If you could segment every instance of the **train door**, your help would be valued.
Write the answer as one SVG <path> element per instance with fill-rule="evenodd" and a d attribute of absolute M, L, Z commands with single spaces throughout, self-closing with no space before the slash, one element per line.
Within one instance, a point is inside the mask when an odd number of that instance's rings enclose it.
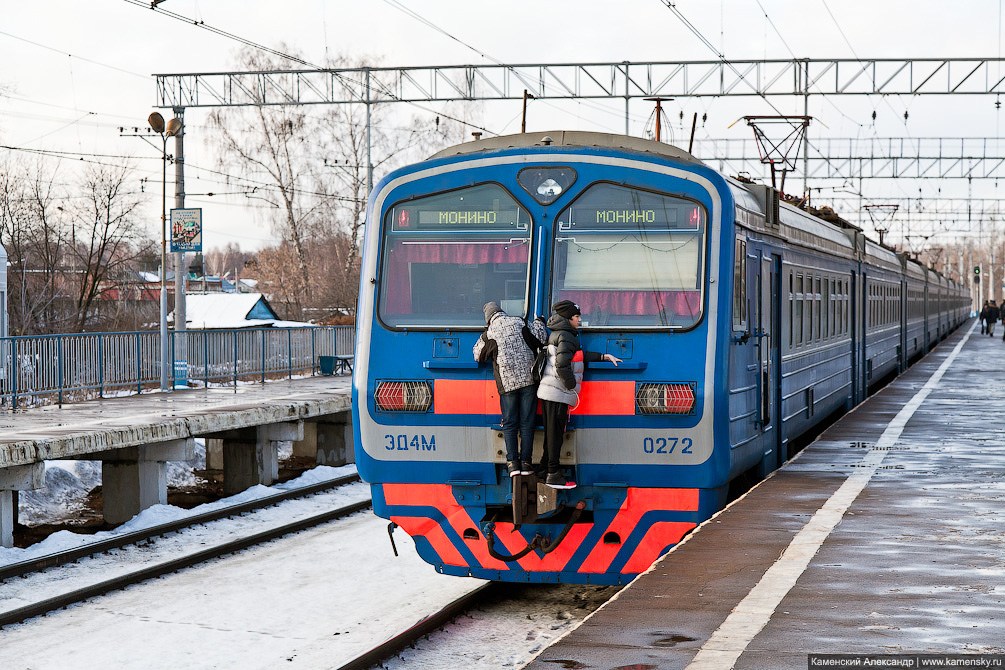
<path fill-rule="evenodd" d="M 756 263 L 754 273 L 754 298 L 750 317 L 756 338 L 757 360 L 758 425 L 762 436 L 763 453 L 762 470 L 764 474 L 773 471 L 784 461 L 781 451 L 781 431 L 776 428 L 781 424 L 778 417 L 779 409 L 777 400 L 780 396 L 779 374 L 780 366 L 780 310 L 780 257 L 758 249 L 756 253 Z"/>
<path fill-rule="evenodd" d="M 760 267 L 759 292 L 759 310 L 760 328 L 763 335 L 759 339 L 759 354 L 762 384 L 762 429 L 770 432 L 769 444 L 773 453 L 766 453 L 765 458 L 772 470 L 778 467 L 785 461 L 785 455 L 782 450 L 781 411 L 781 288 L 781 258 L 777 255 L 762 254 Z"/>
<path fill-rule="evenodd" d="M 861 319 L 860 304 L 858 293 L 859 282 L 857 273 L 853 272 L 850 279 L 850 289 L 849 293 L 850 299 L 849 313 L 850 321 L 849 325 L 851 348 L 852 406 L 857 405 L 864 397 L 860 384 L 860 376 L 859 372 L 861 357 L 859 351 L 861 340 L 859 333 Z"/>
<path fill-rule="evenodd" d="M 853 344 L 855 351 L 853 358 L 854 363 L 855 385 L 856 392 L 854 401 L 856 405 L 865 400 L 868 392 L 867 356 L 868 352 L 869 312 L 868 295 L 869 277 L 864 271 L 857 277 L 853 277 L 853 311 L 855 315 L 852 322 L 854 331 Z"/>
<path fill-rule="evenodd" d="M 908 366 L 907 328 L 908 312 L 908 288 L 906 279 L 902 278 L 900 283 L 898 309 L 900 326 L 899 331 L 898 362 L 898 374 L 902 373 Z"/>

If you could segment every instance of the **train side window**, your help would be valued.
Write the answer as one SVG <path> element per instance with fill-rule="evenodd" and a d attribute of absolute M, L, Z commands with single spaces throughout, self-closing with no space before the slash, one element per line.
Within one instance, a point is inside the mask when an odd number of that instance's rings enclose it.
<path fill-rule="evenodd" d="M 822 300 L 821 291 L 821 278 L 817 276 L 814 280 L 813 313 L 813 319 L 814 339 L 818 341 L 821 339 L 821 322 L 822 324 L 821 307 Z"/>
<path fill-rule="evenodd" d="M 842 330 L 845 335 L 850 334 L 850 284 L 846 279 L 842 284 Z"/>
<path fill-rule="evenodd" d="M 788 282 L 788 349 L 790 350 L 794 348 L 795 344 L 793 337 L 794 331 L 793 327 L 794 321 L 794 276 L 790 269 L 788 272 L 787 270 Z"/>
<path fill-rule="evenodd" d="M 746 258 L 746 241 L 738 238 L 735 241 L 734 278 L 733 313 L 733 330 L 741 331 L 746 330 L 747 312 Z"/>
<path fill-rule="evenodd" d="M 839 334 L 839 331 L 837 327 L 837 307 L 838 303 L 837 296 L 837 280 L 833 279 L 831 286 L 832 293 L 831 308 L 831 337 L 835 336 Z"/>
<path fill-rule="evenodd" d="M 804 300 L 803 290 L 804 288 L 804 279 L 802 275 L 797 275 L 795 281 L 795 312 L 793 318 L 795 326 L 794 342 L 796 346 L 800 346 L 803 342 L 803 322 Z"/>
<path fill-rule="evenodd" d="M 814 339 L 814 314 L 813 309 L 814 305 L 813 276 L 807 276 L 805 280 L 805 304 L 804 311 L 806 322 L 804 337 L 807 344 L 812 343 Z"/>
<path fill-rule="evenodd" d="M 831 305 L 829 281 L 829 277 L 824 277 L 822 281 L 822 317 L 823 321 L 822 326 L 822 333 L 823 339 L 827 339 L 831 336 L 830 329 L 830 313 Z"/>
<path fill-rule="evenodd" d="M 870 291 L 869 290 L 870 298 L 870 317 L 869 326 L 871 327 L 875 326 L 878 320 L 877 315 L 877 304 L 876 287 L 873 283 L 869 285 Z"/>
<path fill-rule="evenodd" d="M 845 315 L 844 312 L 844 298 L 843 289 L 844 281 L 840 279 L 837 284 L 837 322 L 838 334 L 842 336 L 845 334 L 844 325 L 845 321 L 844 320 Z"/>

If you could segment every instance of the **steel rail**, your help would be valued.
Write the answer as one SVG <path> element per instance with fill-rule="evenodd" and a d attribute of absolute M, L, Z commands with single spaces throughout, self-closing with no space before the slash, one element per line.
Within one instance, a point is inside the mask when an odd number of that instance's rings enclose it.
<path fill-rule="evenodd" d="M 0 567 L 0 582 L 12 577 L 21 576 L 53 567 L 73 562 L 81 558 L 138 543 L 154 537 L 168 534 L 189 527 L 265 508 L 288 500 L 305 497 L 332 488 L 359 481 L 359 475 L 349 475 L 325 481 L 261 498 L 255 500 L 184 518 L 117 536 L 64 551 Z"/>
<path fill-rule="evenodd" d="M 145 568 L 34 603 L 0 613 L 0 627 L 21 622 L 73 604 L 145 581 L 260 544 L 371 508 L 371 500 L 366 500 L 306 518 L 281 526 L 159 564 Z"/>
<path fill-rule="evenodd" d="M 501 587 L 498 582 L 489 582 L 448 604 L 437 612 L 426 617 L 404 631 L 341 666 L 336 670 L 365 670 L 390 658 L 423 637 L 443 626 L 456 617 L 492 595 Z"/>

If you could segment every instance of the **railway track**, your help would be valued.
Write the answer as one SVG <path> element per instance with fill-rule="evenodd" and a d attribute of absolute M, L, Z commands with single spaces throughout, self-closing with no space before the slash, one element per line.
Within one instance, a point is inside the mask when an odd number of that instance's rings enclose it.
<path fill-rule="evenodd" d="M 0 581 L 73 562 L 82 558 L 139 543 L 155 537 L 162 536 L 193 526 L 243 514 L 290 500 L 305 497 L 334 488 L 359 481 L 359 476 L 355 474 L 321 482 L 235 505 L 124 534 L 71 549 L 0 567 Z"/>
<path fill-rule="evenodd" d="M 0 627 L 24 621 L 51 611 L 204 562 L 347 516 L 372 507 L 368 499 L 292 521 L 261 532 L 243 536 L 206 549 L 161 562 L 23 606 L 0 612 Z M 243 514 L 289 500 L 305 497 L 360 480 L 357 475 L 351 475 L 198 515 L 119 536 L 85 546 L 6 566 L 0 569 L 0 582 L 78 560 L 85 557 L 137 544 L 155 537 L 167 535 L 189 527 Z"/>
<path fill-rule="evenodd" d="M 411 627 L 338 668 L 337 670 L 366 670 L 393 657 L 406 648 L 412 646 L 423 637 L 444 626 L 457 617 L 491 597 L 502 587 L 501 583 L 489 582 L 448 604 L 437 612 L 426 617 Z"/>

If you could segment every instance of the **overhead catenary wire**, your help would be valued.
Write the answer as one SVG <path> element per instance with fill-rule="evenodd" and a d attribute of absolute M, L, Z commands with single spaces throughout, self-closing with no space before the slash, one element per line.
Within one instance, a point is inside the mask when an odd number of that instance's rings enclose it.
<path fill-rule="evenodd" d="M 75 55 L 59 49 L 0 30 L 0 34 L 10 38 L 24 42 L 40 48 L 44 49 L 78 60 L 144 79 L 149 81 L 149 76 L 134 72 L 98 61 L 84 57 Z"/>
<path fill-rule="evenodd" d="M 205 30 L 252 48 L 304 66 L 311 69 L 330 72 L 344 84 L 348 85 L 337 72 L 329 68 L 316 64 L 294 55 L 272 48 L 210 25 L 201 20 L 195 20 L 150 4 L 142 0 L 123 0 L 129 4 L 145 8 Z M 471 127 L 493 134 L 498 134 L 490 130 L 414 102 L 408 101 L 412 106 L 456 122 L 466 126 Z M 387 86 L 375 78 L 371 83 L 387 96 L 395 100 L 401 101 Z M 367 100 L 359 99 L 360 104 Z"/>

